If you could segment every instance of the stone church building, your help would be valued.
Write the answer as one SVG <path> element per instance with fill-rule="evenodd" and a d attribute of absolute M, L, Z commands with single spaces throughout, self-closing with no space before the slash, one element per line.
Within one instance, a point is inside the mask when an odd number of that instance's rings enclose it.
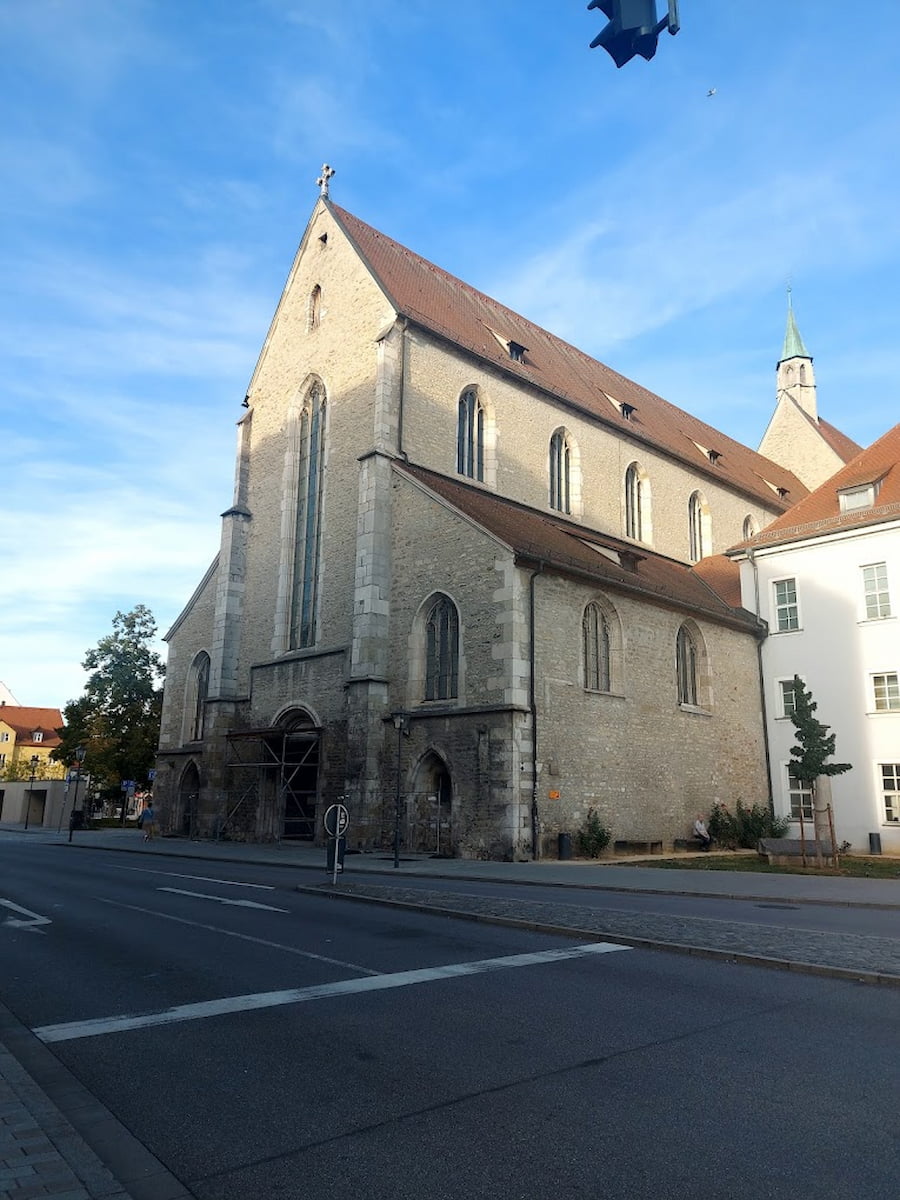
<path fill-rule="evenodd" d="M 416 255 L 331 202 L 327 174 L 253 373 L 238 430 L 233 503 L 222 516 L 221 549 L 171 630 L 155 796 L 165 824 L 175 832 L 262 840 L 322 837 L 323 810 L 340 799 L 350 810 L 349 847 L 390 846 L 397 826 L 405 849 L 472 857 L 516 858 L 556 854 L 558 833 L 576 834 L 593 808 L 616 840 L 673 843 L 714 803 L 768 801 L 759 657 L 765 626 L 741 606 L 737 569 L 722 553 L 762 529 L 808 492 L 796 474 L 727 437 Z"/>

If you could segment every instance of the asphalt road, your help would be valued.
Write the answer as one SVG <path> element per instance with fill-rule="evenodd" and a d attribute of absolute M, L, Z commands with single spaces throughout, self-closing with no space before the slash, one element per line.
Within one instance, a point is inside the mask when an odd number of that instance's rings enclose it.
<path fill-rule="evenodd" d="M 900 1165 L 897 1112 L 900 1023 L 895 990 L 626 948 L 376 907 L 295 892 L 296 873 L 257 865 L 200 862 L 0 844 L 0 999 L 201 1200 L 490 1197 L 688 1198 L 832 1197 L 887 1200 L 896 1196 Z M 593 901 L 613 907 L 651 903 L 656 913 L 689 903 L 721 912 L 724 902 L 606 894 Z M 753 921 L 825 920 L 823 911 L 753 907 Z M 891 913 L 839 911 L 857 932 L 881 932 Z"/>

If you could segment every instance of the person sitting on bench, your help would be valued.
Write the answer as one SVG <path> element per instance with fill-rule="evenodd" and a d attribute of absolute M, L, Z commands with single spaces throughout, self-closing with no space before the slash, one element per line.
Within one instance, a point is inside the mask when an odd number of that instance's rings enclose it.
<path fill-rule="evenodd" d="M 702 815 L 698 815 L 693 827 L 693 837 L 699 841 L 701 848 L 705 851 L 709 850 L 713 840 L 707 829 L 705 822 Z"/>

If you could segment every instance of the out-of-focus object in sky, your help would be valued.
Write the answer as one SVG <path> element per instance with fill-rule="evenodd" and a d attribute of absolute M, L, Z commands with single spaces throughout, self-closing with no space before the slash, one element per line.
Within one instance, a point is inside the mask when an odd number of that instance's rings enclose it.
<path fill-rule="evenodd" d="M 715 95 L 717 90 L 715 86 L 707 91 L 707 98 L 711 97 Z"/>
<path fill-rule="evenodd" d="M 610 19 L 602 32 L 590 43 L 591 49 L 600 46 L 606 50 L 619 68 L 637 54 L 649 61 L 656 53 L 658 36 L 665 28 L 673 35 L 679 31 L 678 0 L 668 0 L 668 13 L 661 20 L 657 20 L 656 0 L 589 0 L 588 9 L 599 9 Z"/>

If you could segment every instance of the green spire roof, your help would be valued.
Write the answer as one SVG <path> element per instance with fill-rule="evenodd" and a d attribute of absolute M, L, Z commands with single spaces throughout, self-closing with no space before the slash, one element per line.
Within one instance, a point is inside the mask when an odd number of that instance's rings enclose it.
<path fill-rule="evenodd" d="M 788 313 L 787 324 L 782 353 L 780 361 L 784 361 L 790 358 L 797 357 L 811 358 L 804 344 L 796 324 L 792 307 L 791 294 L 789 289 L 788 294 Z"/>

